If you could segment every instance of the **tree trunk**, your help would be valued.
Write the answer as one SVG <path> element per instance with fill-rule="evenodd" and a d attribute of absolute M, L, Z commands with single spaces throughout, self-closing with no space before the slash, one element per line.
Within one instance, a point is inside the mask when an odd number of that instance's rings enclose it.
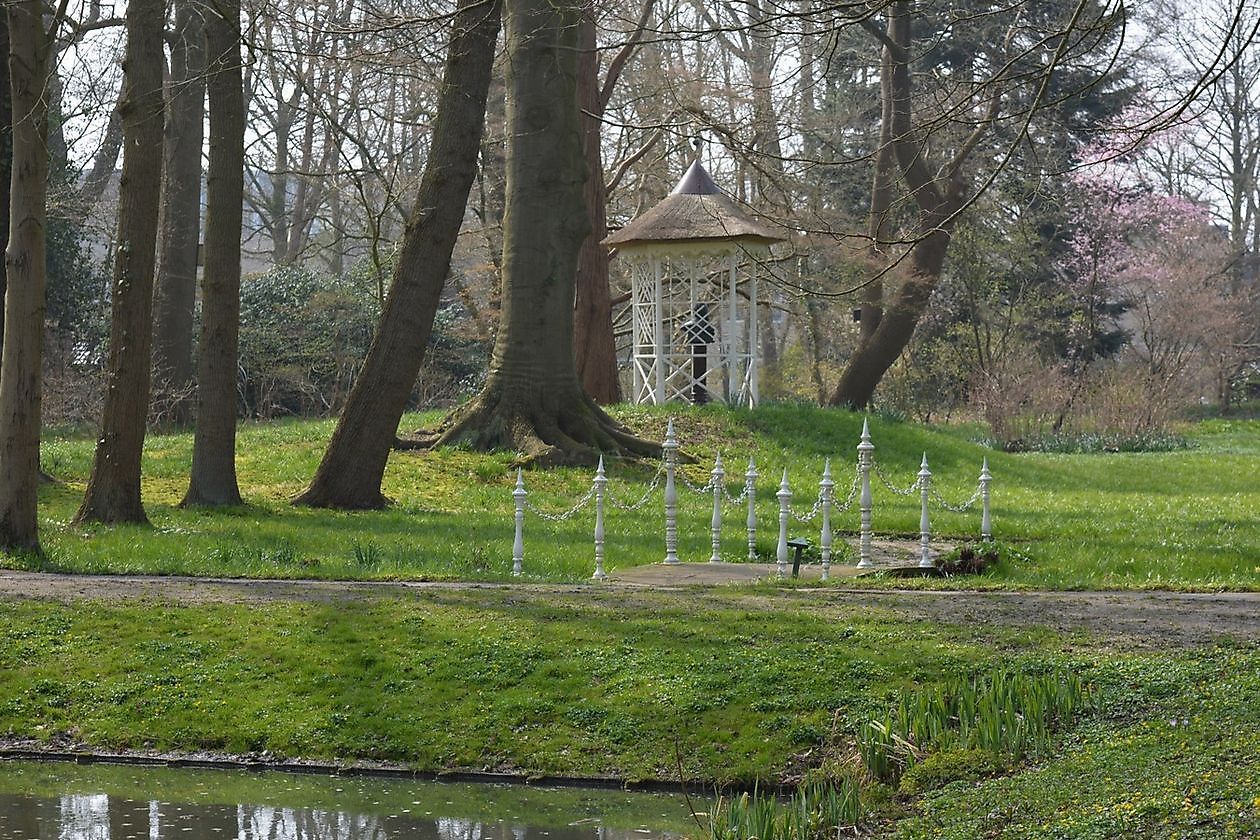
<path fill-rule="evenodd" d="M 575 301 L 575 355 L 578 374 L 587 395 L 600 404 L 617 403 L 621 398 L 612 322 L 609 283 L 609 251 L 601 242 L 607 234 L 606 197 L 601 146 L 601 116 L 603 111 L 598 80 L 599 67 L 593 11 L 588 10 L 581 24 L 578 70 L 578 99 L 582 110 L 583 144 L 588 174 L 585 189 L 585 200 L 590 229 L 583 241 L 578 259 Z"/>
<path fill-rule="evenodd" d="M 119 102 L 111 111 L 105 132 L 90 169 L 77 193 L 78 209 L 85 218 L 89 217 L 105 191 L 115 171 L 123 140 L 121 115 L 119 109 L 124 91 L 120 91 Z"/>
<path fill-rule="evenodd" d="M 501 287 L 502 226 L 504 209 L 506 121 L 506 92 L 502 73 L 496 73 L 492 75 L 490 90 L 488 94 L 481 152 L 477 178 L 479 196 L 474 208 L 482 227 L 487 250 Z M 493 296 L 498 297 L 501 288 L 497 287 L 493 290 Z"/>
<path fill-rule="evenodd" d="M 583 11 L 576 0 L 507 0 L 508 141 L 501 320 L 484 389 L 478 397 L 450 417 L 434 439 L 435 444 L 465 443 L 482 450 L 507 449 L 521 452 L 525 460 L 538 463 L 592 463 L 600 451 L 657 454 L 660 448 L 627 434 L 586 396 L 578 379 L 573 354 L 573 300 L 578 252 L 590 226 L 585 210 L 583 128 L 577 100 L 578 35 Z"/>
<path fill-rule="evenodd" d="M 8 240 L 4 263 L 7 286 L 4 301 L 6 323 L 0 367 L 0 551 L 39 551 L 37 507 L 41 413 L 41 375 L 46 277 L 46 207 L 48 171 L 46 91 L 51 44 L 42 22 L 43 3 L 36 0 L 9 3 L 6 10 L 10 52 L 7 57 L 11 84 L 12 130 L 12 162 Z"/>
<path fill-rule="evenodd" d="M 962 165 L 981 135 L 995 117 L 999 101 L 996 93 L 991 97 L 988 117 L 977 121 L 968 139 L 962 143 L 954 157 L 939 170 L 928 158 L 912 120 L 911 28 L 912 4 L 906 0 L 898 0 L 887 8 L 888 23 L 884 41 L 885 58 L 882 64 L 881 93 L 883 99 L 881 141 L 885 135 L 883 124 L 891 125 L 892 148 L 906 188 L 917 209 L 916 239 L 909 256 L 909 265 L 896 293 L 885 306 L 876 328 L 868 334 L 865 329 L 831 399 L 832 404 L 858 409 L 868 405 L 880 380 L 908 344 L 940 278 L 957 210 L 963 206 L 966 184 L 960 173 Z M 879 231 L 885 215 L 879 206 L 880 178 L 876 174 L 870 223 L 875 247 L 886 236 Z"/>
<path fill-rule="evenodd" d="M 170 418 L 182 425 L 189 420 L 194 369 L 192 351 L 199 240 L 206 55 L 202 9 L 188 0 L 179 0 L 176 10 L 165 132 L 165 155 L 161 209 L 161 250 L 154 305 L 155 324 L 153 374 L 159 386 L 168 392 Z"/>
<path fill-rule="evenodd" d="M 0 242 L 7 244 L 9 238 L 10 194 L 13 154 L 12 137 L 13 129 L 9 65 L 9 35 L 7 15 L 0 13 Z M 3 348 L 4 322 L 4 299 L 6 287 L 6 274 L 5 261 L 0 258 L 0 348 Z"/>
<path fill-rule="evenodd" d="M 844 405 L 858 410 L 868 405 L 881 378 L 895 362 L 909 342 L 940 277 L 950 238 L 950 232 L 943 227 L 922 229 L 910 257 L 910 266 L 896 292 L 884 307 L 878 328 L 867 338 L 862 338 L 846 366 L 831 401 L 833 405 Z M 942 224 L 949 213 L 945 211 L 934 215 Z"/>
<path fill-rule="evenodd" d="M 239 0 L 224 0 L 209 11 L 206 20 L 210 130 L 204 270 L 202 284 L 202 321 L 198 347 L 197 411 L 190 484 L 182 505 L 228 506 L 242 504 L 235 469 L 235 439 L 237 412 L 236 378 L 238 355 L 244 167 L 245 103 L 242 81 L 240 49 L 241 40 Z"/>
<path fill-rule="evenodd" d="M 860 340 L 870 342 L 883 316 L 883 278 L 878 273 L 887 268 L 891 234 L 890 218 L 893 196 L 895 158 L 892 133 L 892 51 L 886 46 L 881 53 L 881 116 L 879 142 L 875 157 L 868 230 L 869 242 L 868 253 L 871 258 L 871 269 L 878 274 L 863 287 L 861 298 Z"/>
<path fill-rule="evenodd" d="M 45 94 L 47 101 L 46 108 L 49 121 L 47 147 L 53 172 L 61 172 L 68 161 L 68 146 L 65 133 L 64 84 L 61 79 L 57 60 L 56 45 L 54 41 L 54 52 L 48 60 L 48 82 Z M 52 19 L 49 15 L 50 9 L 45 7 L 45 22 Z"/>
<path fill-rule="evenodd" d="M 376 336 L 363 368 L 355 382 L 329 446 L 308 489 L 294 503 L 337 508 L 377 508 L 388 502 L 379 490 L 387 460 L 396 438 L 398 425 L 422 363 L 475 174 L 501 17 L 500 0 L 460 0 L 453 27 L 429 156 Z"/>
<path fill-rule="evenodd" d="M 163 141 L 163 46 L 164 4 L 158 0 L 132 0 L 127 11 L 127 42 L 124 66 L 126 93 L 120 107 L 124 128 L 123 168 L 119 191 L 118 245 L 113 274 L 111 328 L 102 427 L 85 496 L 75 521 L 147 523 L 140 495 L 140 469 L 148 406 L 151 360 L 153 289 Z"/>

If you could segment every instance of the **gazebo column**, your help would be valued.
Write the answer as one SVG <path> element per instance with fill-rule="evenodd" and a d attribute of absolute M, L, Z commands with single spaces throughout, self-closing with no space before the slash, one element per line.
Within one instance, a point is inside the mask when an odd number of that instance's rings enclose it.
<path fill-rule="evenodd" d="M 749 284 L 748 336 L 749 341 L 748 366 L 749 396 L 749 407 L 756 407 L 759 401 L 758 328 L 758 298 L 757 277 L 755 271 L 750 275 Z"/>
<path fill-rule="evenodd" d="M 653 385 L 654 403 L 662 406 L 666 400 L 666 368 L 667 350 L 664 320 L 664 301 L 662 271 L 659 257 L 653 255 L 652 264 L 654 279 L 654 302 L 653 306 L 655 335 L 654 342 L 654 364 L 655 380 Z"/>
<path fill-rule="evenodd" d="M 737 308 L 738 258 L 733 250 L 728 257 L 729 269 L 728 309 L 729 327 L 723 337 L 725 346 L 727 394 L 726 401 L 728 405 L 737 404 L 742 383 L 742 372 L 738 357 Z"/>
<path fill-rule="evenodd" d="M 632 269 L 631 310 L 631 320 L 632 348 L 631 365 L 633 381 L 632 402 L 636 404 L 641 403 L 644 393 L 644 378 L 641 366 L 646 344 L 642 328 L 642 310 L 645 293 L 643 287 L 646 282 L 646 264 L 637 260 Z"/>

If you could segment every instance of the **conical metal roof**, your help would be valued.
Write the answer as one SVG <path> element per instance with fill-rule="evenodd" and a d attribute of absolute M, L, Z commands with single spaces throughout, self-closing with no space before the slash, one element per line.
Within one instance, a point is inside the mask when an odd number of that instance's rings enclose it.
<path fill-rule="evenodd" d="M 602 241 L 604 245 L 621 249 L 655 247 L 667 250 L 672 243 L 681 246 L 702 243 L 766 246 L 786 239 L 769 226 L 756 220 L 722 192 L 698 160 L 693 162 L 669 196 Z"/>

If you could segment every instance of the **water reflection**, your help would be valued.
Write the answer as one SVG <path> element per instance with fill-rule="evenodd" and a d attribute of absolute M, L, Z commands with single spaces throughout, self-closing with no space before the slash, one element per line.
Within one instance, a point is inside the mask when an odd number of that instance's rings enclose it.
<path fill-rule="evenodd" d="M 58 781 L 56 765 L 0 763 L 0 840 L 331 840 L 642 840 L 679 837 L 686 830 L 681 803 L 671 797 L 616 792 L 521 790 L 510 787 L 334 779 L 300 780 L 222 773 L 232 783 L 216 786 L 215 772 L 125 768 L 84 768 L 66 765 L 67 778 L 61 794 L 47 788 Z M 153 775 L 155 799 L 136 797 L 136 788 Z M 256 779 L 258 803 L 223 801 L 224 797 L 252 798 Z M 328 796 L 349 804 L 327 807 Z M 456 816 L 461 809 L 476 816 Z"/>

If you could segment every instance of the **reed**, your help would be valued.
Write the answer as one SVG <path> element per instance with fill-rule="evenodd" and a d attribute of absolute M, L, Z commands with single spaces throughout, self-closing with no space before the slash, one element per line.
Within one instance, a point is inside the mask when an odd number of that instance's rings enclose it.
<path fill-rule="evenodd" d="M 755 790 L 730 797 L 719 797 L 709 815 L 708 834 L 710 840 L 819 840 L 836 837 L 841 830 L 859 824 L 862 815 L 858 782 L 847 777 L 834 781 L 812 782 L 798 788 L 787 800 Z"/>
<path fill-rule="evenodd" d="M 1056 732 L 1071 725 L 1080 713 L 1097 705 L 1096 693 L 1084 685 L 1076 674 L 1060 671 L 1032 675 L 1005 668 L 985 675 L 957 678 L 932 687 L 902 694 L 898 703 L 883 718 L 864 722 L 857 731 L 857 748 L 864 767 L 872 779 L 894 783 L 904 771 L 930 753 L 951 750 L 981 749 L 1017 761 L 1028 755 L 1048 751 Z"/>

